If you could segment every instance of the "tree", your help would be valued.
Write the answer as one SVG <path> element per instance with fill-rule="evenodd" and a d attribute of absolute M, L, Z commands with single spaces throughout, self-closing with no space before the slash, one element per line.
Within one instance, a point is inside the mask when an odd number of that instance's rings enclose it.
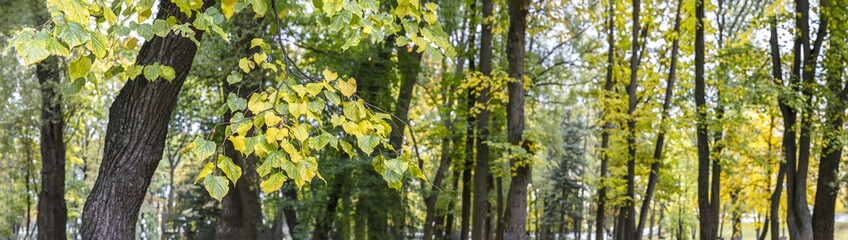
<path fill-rule="evenodd" d="M 704 70 L 705 60 L 704 31 L 705 27 L 704 22 L 705 17 L 704 8 L 705 3 L 702 1 L 696 3 L 696 13 L 695 54 L 695 93 L 697 130 L 698 176 L 698 196 L 700 231 L 700 238 L 703 240 L 709 240 L 716 239 L 718 221 L 716 212 L 719 207 L 718 188 L 711 188 L 710 179 L 710 156 L 705 89 Z M 718 179 L 713 177 L 713 187 Z M 713 172 L 720 171 L 714 167 Z"/>
<path fill-rule="evenodd" d="M 483 240 L 487 238 L 489 230 L 486 223 L 489 210 L 488 193 L 488 181 L 490 177 L 489 168 L 489 147 L 487 144 L 489 133 L 489 110 L 484 107 L 480 111 L 476 117 L 477 121 L 476 126 L 477 130 L 476 141 L 476 162 L 474 172 L 474 190 L 472 239 L 477 240 Z M 490 77 L 492 69 L 492 28 L 493 4 L 491 0 L 482 0 L 482 13 L 483 19 L 480 48 L 479 68 L 484 77 Z M 488 106 L 490 86 L 486 85 L 479 93 L 477 101 L 481 102 L 484 106 Z"/>
<path fill-rule="evenodd" d="M 526 17 L 529 9 L 529 0 L 510 0 L 508 6 L 509 20 L 510 24 L 507 36 L 507 47 L 508 75 L 513 80 L 508 83 L 507 124 L 507 137 L 512 151 L 523 151 L 528 152 L 528 143 L 523 140 L 524 122 L 524 68 L 525 46 Z M 525 155 L 525 159 L 515 158 L 510 158 L 510 164 L 514 170 L 507 197 L 504 232 L 505 239 L 529 239 L 525 231 L 526 227 L 527 187 L 531 180 L 531 165 Z"/>
<path fill-rule="evenodd" d="M 596 235 L 595 239 L 599 240 L 604 239 L 605 215 L 605 211 L 607 198 L 606 194 L 607 190 L 604 182 L 606 177 L 609 158 L 607 151 L 609 147 L 609 140 L 610 134 L 609 129 L 612 128 L 612 122 L 605 119 L 610 110 L 607 108 L 602 111 L 600 119 L 604 120 L 601 136 L 602 139 L 600 148 L 602 149 L 601 156 L 600 178 L 601 182 L 598 191 L 598 201 L 596 217 Z M 615 1 L 608 1 L 608 16 L 607 20 L 608 24 L 607 45 L 608 43 L 607 57 L 606 78 L 604 86 L 604 98 L 606 98 L 613 86 L 613 70 L 615 46 L 615 15 L 614 11 L 615 5 Z"/>
<path fill-rule="evenodd" d="M 162 78 L 148 83 L 141 74 L 136 80 L 127 82 L 113 103 L 110 112 L 103 157 L 97 180 L 86 202 L 83 217 L 82 235 L 85 240 L 103 237 L 126 239 L 132 238 L 139 209 L 154 171 L 162 156 L 170 113 L 174 106 L 181 86 L 190 68 L 197 46 L 190 38 L 172 33 L 164 37 L 155 37 L 143 45 L 135 63 L 145 65 L 156 63 L 173 68 L 175 77 L 170 81 Z M 164 19 L 174 17 L 182 22 L 194 20 L 182 13 L 177 5 L 169 1 L 161 1 L 156 19 Z M 204 1 L 201 11 L 211 6 L 214 1 Z M 202 38 L 203 31 L 195 30 L 194 39 Z"/>

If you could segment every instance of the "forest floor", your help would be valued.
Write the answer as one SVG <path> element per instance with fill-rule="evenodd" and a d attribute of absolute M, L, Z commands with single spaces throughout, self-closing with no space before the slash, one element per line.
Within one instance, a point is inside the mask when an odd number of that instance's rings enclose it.
<path fill-rule="evenodd" d="M 848 240 L 848 223 L 844 222 L 836 222 L 834 232 L 834 240 Z M 743 223 L 742 230 L 742 240 L 755 240 L 756 238 L 754 223 Z M 721 236 L 725 239 L 729 239 L 732 233 L 732 229 L 727 225 L 725 225 L 722 232 Z M 767 234 L 766 239 L 771 239 L 770 234 Z M 782 227 L 781 229 L 781 235 L 785 231 Z"/>

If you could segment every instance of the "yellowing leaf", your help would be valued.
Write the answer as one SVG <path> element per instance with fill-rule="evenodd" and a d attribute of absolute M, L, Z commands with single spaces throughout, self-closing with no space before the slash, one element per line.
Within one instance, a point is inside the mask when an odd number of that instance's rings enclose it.
<path fill-rule="evenodd" d="M 262 190 L 265 194 L 268 194 L 281 188 L 284 182 L 288 179 L 284 176 L 282 172 L 277 172 L 279 173 L 272 174 L 267 180 L 260 182 L 260 186 Z"/>
<path fill-rule="evenodd" d="M 304 125 L 297 125 L 296 127 L 292 128 L 292 132 L 294 133 L 295 138 L 302 142 L 306 140 L 308 137 L 308 131 Z"/>
<path fill-rule="evenodd" d="M 232 182 L 235 187 L 237 181 L 240 177 L 242 175 L 242 171 L 240 167 L 233 163 L 232 159 L 223 155 L 219 154 L 218 159 L 217 165 Z"/>
<path fill-rule="evenodd" d="M 212 162 L 210 162 L 206 164 L 206 165 L 201 171 L 194 182 L 195 185 L 200 179 L 202 179 L 208 175 L 214 170 L 214 166 Z"/>
<path fill-rule="evenodd" d="M 333 81 L 337 79 L 338 78 L 338 74 L 330 71 L 327 69 L 325 69 L 322 73 L 323 76 L 326 81 Z"/>
<path fill-rule="evenodd" d="M 246 149 L 246 143 L 245 145 L 246 138 L 243 136 L 231 136 L 228 138 L 232 143 L 234 148 L 242 153 L 245 153 Z"/>
<path fill-rule="evenodd" d="M 204 181 L 204 185 L 206 189 L 210 194 L 214 198 L 220 201 L 227 193 L 229 189 L 228 182 L 226 178 L 221 176 L 209 176 L 211 177 L 206 177 Z"/>
<path fill-rule="evenodd" d="M 211 141 L 207 141 L 200 137 L 197 137 L 193 143 L 194 147 L 194 151 L 193 151 L 198 158 L 199 161 L 205 160 L 207 158 L 211 156 L 215 153 L 216 147 L 215 143 Z"/>
<path fill-rule="evenodd" d="M 227 19 L 229 20 L 233 14 L 234 12 L 233 5 L 238 1 L 236 0 L 223 0 L 222 3 L 222 11 Z"/>
<path fill-rule="evenodd" d="M 68 73 L 71 79 L 74 80 L 78 78 L 85 77 L 85 76 L 88 72 L 90 70 L 91 64 L 91 60 L 87 57 L 84 56 L 79 59 L 74 61 L 69 64 L 69 69 Z"/>
<path fill-rule="evenodd" d="M 343 95 L 347 97 L 349 97 L 355 93 L 357 89 L 357 87 L 356 82 L 354 78 L 351 78 L 347 81 L 339 80 L 338 83 L 338 88 Z"/>
<path fill-rule="evenodd" d="M 264 115 L 265 124 L 267 124 L 269 126 L 275 126 L 280 122 L 281 118 L 272 112 L 266 112 L 265 117 Z"/>

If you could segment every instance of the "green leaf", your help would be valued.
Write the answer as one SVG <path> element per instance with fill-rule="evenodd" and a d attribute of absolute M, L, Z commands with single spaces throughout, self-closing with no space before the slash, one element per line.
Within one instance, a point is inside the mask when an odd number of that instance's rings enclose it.
<path fill-rule="evenodd" d="M 359 121 L 363 116 L 360 115 L 356 105 L 356 102 L 352 101 L 348 101 L 343 104 L 343 112 L 345 117 L 353 121 Z"/>
<path fill-rule="evenodd" d="M 324 108 L 324 102 L 322 99 L 318 98 L 308 104 L 308 110 L 316 114 L 320 114 Z"/>
<path fill-rule="evenodd" d="M 266 195 L 281 188 L 283 184 L 286 180 L 287 179 L 283 173 L 284 172 L 279 172 L 274 174 L 272 174 L 267 180 L 260 182 L 260 186 L 262 190 Z"/>
<path fill-rule="evenodd" d="M 443 57 L 441 51 L 429 45 L 426 45 L 425 47 L 425 51 L 432 57 L 435 62 L 437 62 L 441 61 Z"/>
<path fill-rule="evenodd" d="M 171 31 L 172 27 L 168 24 L 166 20 L 158 19 L 156 19 L 153 24 L 151 28 L 151 29 L 155 36 L 164 37 Z"/>
<path fill-rule="evenodd" d="M 229 84 L 235 84 L 242 81 L 243 77 L 244 76 L 240 73 L 236 71 L 231 71 L 231 73 L 227 76 L 227 80 Z"/>
<path fill-rule="evenodd" d="M 267 10 L 267 6 L 264 0 L 250 0 L 253 10 L 257 15 L 256 14 L 256 18 L 264 16 Z"/>
<path fill-rule="evenodd" d="M 56 29 L 58 33 L 60 38 L 68 44 L 71 49 L 75 47 L 83 44 L 90 39 L 90 35 L 91 36 L 85 28 L 85 26 L 77 22 L 69 22 L 66 24 L 58 25 Z"/>
<path fill-rule="evenodd" d="M 380 138 L 374 133 L 370 134 L 372 135 L 364 135 L 358 136 L 358 145 L 362 151 L 369 155 L 373 152 L 375 147 L 377 147 L 380 141 Z"/>
<path fill-rule="evenodd" d="M 407 170 L 408 166 L 408 162 L 406 161 L 402 161 L 396 158 L 386 161 L 385 162 L 385 167 L 395 172 L 395 173 L 402 174 Z"/>
<path fill-rule="evenodd" d="M 202 161 L 211 156 L 215 153 L 216 147 L 215 143 L 212 141 L 207 141 L 200 137 L 199 138 L 198 136 L 192 144 L 194 147 L 194 152 L 198 158 L 198 161 Z"/>
<path fill-rule="evenodd" d="M 387 183 L 389 187 L 396 189 L 398 189 L 402 186 L 402 182 L 401 182 L 403 175 L 395 172 L 387 168 L 382 170 L 381 174 L 383 178 Z"/>
<path fill-rule="evenodd" d="M 159 76 L 161 72 L 160 66 L 157 62 L 153 64 L 144 66 L 143 74 L 148 81 L 155 81 Z"/>
<path fill-rule="evenodd" d="M 309 147 L 316 150 L 320 150 L 326 146 L 326 145 L 329 141 L 329 137 L 326 136 L 322 134 L 323 135 L 316 136 L 309 139 Z"/>
<path fill-rule="evenodd" d="M 385 159 L 382 155 L 378 155 L 372 158 L 372 166 L 377 173 L 382 173 L 385 168 L 384 164 L 385 160 Z"/>
<path fill-rule="evenodd" d="M 419 178 L 423 180 L 426 180 L 426 178 L 423 173 L 423 172 L 418 166 L 411 162 L 408 162 L 408 167 L 412 176 Z"/>
<path fill-rule="evenodd" d="M 256 170 L 260 177 L 263 177 L 269 174 L 271 171 L 273 167 L 272 165 L 273 165 L 272 161 L 269 159 L 266 159 Z M 270 158 L 271 155 L 269 155 L 269 158 Z"/>
<path fill-rule="evenodd" d="M 352 17 L 352 13 L 347 11 L 345 11 L 340 14 L 333 16 L 331 20 L 331 24 L 329 25 L 329 29 L 335 32 L 337 32 L 341 30 L 345 25 L 349 24 Z"/>
<path fill-rule="evenodd" d="M 206 164 L 206 165 L 201 171 L 194 182 L 194 184 L 197 184 L 197 182 L 205 177 L 211 173 L 214 169 L 214 164 L 211 162 L 210 162 Z"/>
<path fill-rule="evenodd" d="M 52 37 L 47 39 L 46 49 L 52 54 L 61 55 L 59 56 L 68 57 L 70 52 L 68 46 L 58 41 L 54 38 L 53 39 Z"/>
<path fill-rule="evenodd" d="M 69 69 L 68 73 L 71 79 L 75 79 L 85 77 L 85 75 L 89 72 L 91 65 L 91 60 L 87 57 L 83 56 L 79 59 L 74 61 L 69 64 Z"/>
<path fill-rule="evenodd" d="M 99 58 L 104 58 L 107 52 L 106 47 L 107 38 L 104 34 L 97 32 L 90 32 L 90 41 L 87 42 L 86 46 Z"/>
<path fill-rule="evenodd" d="M 339 143 L 341 146 L 344 152 L 348 154 L 348 156 L 352 157 L 354 156 L 353 149 L 352 145 L 346 141 L 339 141 Z"/>
<path fill-rule="evenodd" d="M 172 81 L 175 77 L 175 71 L 172 67 L 163 65 L 160 68 L 161 71 L 160 76 L 161 77 L 169 81 Z"/>
<path fill-rule="evenodd" d="M 66 85 L 63 86 L 62 90 L 62 94 L 66 96 L 71 96 L 75 95 L 81 91 L 84 86 L 85 82 L 85 78 L 78 78 L 73 81 L 73 83 Z"/>
<path fill-rule="evenodd" d="M 145 24 L 140 24 L 136 30 L 136 31 L 138 34 L 140 36 L 149 41 L 150 40 L 155 36 L 152 30 L 152 28 L 150 24 L 144 23 Z"/>
<path fill-rule="evenodd" d="M 239 97 L 233 93 L 229 93 L 228 97 L 227 98 L 227 104 L 231 110 L 232 111 L 237 111 L 245 109 L 247 106 L 247 100 Z"/>
<path fill-rule="evenodd" d="M 308 131 L 305 126 L 306 125 L 298 125 L 292 129 L 293 132 L 295 137 L 300 141 L 302 142 L 306 140 L 308 137 Z"/>
<path fill-rule="evenodd" d="M 324 94 L 328 101 L 329 101 L 335 105 L 339 105 L 340 104 L 340 100 L 339 96 L 334 93 L 329 91 L 325 91 Z"/>
<path fill-rule="evenodd" d="M 210 194 L 214 198 L 220 201 L 227 193 L 229 190 L 228 182 L 226 178 L 221 176 L 212 176 L 210 177 L 206 177 L 204 181 L 204 185 L 206 189 Z"/>
<path fill-rule="evenodd" d="M 42 40 L 26 40 L 22 43 L 17 45 L 16 49 L 18 53 L 24 60 L 28 65 L 36 63 L 48 57 L 50 53 L 46 48 L 46 41 Z"/>
<path fill-rule="evenodd" d="M 314 97 L 318 94 L 320 93 L 323 88 L 323 85 L 318 83 L 308 83 L 306 86 L 307 93 L 312 97 Z"/>
<path fill-rule="evenodd" d="M 217 165 L 233 183 L 235 187 L 237 180 L 241 177 L 242 173 L 241 168 L 237 165 L 233 163 L 232 159 L 221 154 L 218 154 L 218 160 Z"/>

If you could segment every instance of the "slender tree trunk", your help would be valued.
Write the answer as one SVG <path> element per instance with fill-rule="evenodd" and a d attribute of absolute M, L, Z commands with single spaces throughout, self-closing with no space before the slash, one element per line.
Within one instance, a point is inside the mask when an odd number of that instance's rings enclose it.
<path fill-rule="evenodd" d="M 489 162 L 489 147 L 484 141 L 488 141 L 489 129 L 489 110 L 486 108 L 482 108 L 477 116 L 476 156 L 476 160 L 474 180 L 474 191 L 472 239 L 477 240 L 483 240 L 487 239 L 488 231 L 486 221 L 489 207 L 488 196 Z M 493 17 L 493 5 L 492 0 L 482 0 L 482 6 L 483 22 L 482 26 L 479 69 L 484 76 L 490 76 L 492 69 L 492 23 L 486 19 Z M 489 87 L 487 82 L 479 94 L 478 101 L 484 104 L 482 106 L 489 106 Z"/>
<path fill-rule="evenodd" d="M 627 88 L 628 96 L 628 118 L 627 122 L 628 128 L 627 144 L 628 150 L 627 164 L 626 187 L 625 199 L 622 211 L 623 224 L 624 230 L 622 234 L 625 238 L 632 237 L 639 239 L 636 235 L 635 214 L 635 179 L 636 143 L 636 117 L 634 113 L 637 106 L 637 88 L 639 64 L 639 47 L 640 18 L 641 0 L 633 0 L 632 23 L 632 37 L 630 67 L 630 80 Z"/>
<path fill-rule="evenodd" d="M 503 227 L 505 223 L 504 214 L 504 207 L 503 188 L 502 177 L 497 177 L 495 181 L 496 181 L 496 198 L 497 204 L 496 208 L 497 214 L 497 220 L 495 236 L 496 240 L 504 240 L 504 231 Z"/>
<path fill-rule="evenodd" d="M 42 101 L 41 118 L 41 138 L 40 142 L 41 156 L 41 191 L 38 196 L 37 213 L 38 239 L 66 239 L 67 208 L 64 197 L 65 173 L 65 145 L 63 137 L 64 121 L 62 107 L 63 107 L 61 94 L 58 90 L 60 83 L 60 75 L 57 57 L 49 57 L 36 65 L 36 74 L 41 86 Z"/>
<path fill-rule="evenodd" d="M 741 189 L 735 189 L 731 195 L 732 205 L 731 204 L 732 210 L 732 229 L 731 240 L 740 240 L 742 237 L 741 213 L 738 205 L 739 193 Z"/>
<path fill-rule="evenodd" d="M 716 220 L 713 216 L 713 208 L 718 207 L 711 204 L 710 191 L 710 150 L 709 146 L 706 102 L 704 73 L 705 55 L 704 32 L 704 2 L 696 2 L 696 22 L 695 59 L 695 97 L 697 116 L 697 139 L 698 161 L 698 196 L 700 231 L 700 239 L 705 240 L 712 240 L 716 239 Z"/>
<path fill-rule="evenodd" d="M 656 200 L 653 204 L 653 208 L 651 208 L 651 214 L 649 222 L 649 227 L 648 232 L 649 230 L 649 234 L 648 238 L 651 240 L 653 240 L 654 234 L 654 229 L 653 231 L 655 221 L 656 209 Z"/>
<path fill-rule="evenodd" d="M 465 146 L 465 159 L 462 174 L 462 185 L 461 202 L 462 206 L 461 213 L 460 239 L 468 239 L 469 229 L 470 231 L 471 209 L 472 172 L 474 153 L 474 128 L 476 120 L 471 109 L 476 103 L 476 99 L 469 89 L 467 104 L 467 120 L 466 118 L 467 126 Z"/>
<path fill-rule="evenodd" d="M 659 172 L 662 159 L 662 153 L 664 144 L 665 128 L 661 127 L 656 141 L 654 155 L 653 154 L 654 161 L 651 165 L 651 170 L 645 196 L 640 211 L 640 219 L 635 234 L 637 240 L 642 238 L 642 234 L 650 204 L 654 194 L 657 182 L 659 181 Z M 679 47 L 679 37 L 675 37 L 672 44 L 671 60 L 665 96 L 663 103 L 661 122 L 660 126 L 664 126 L 668 115 L 668 111 L 670 110 L 676 76 L 677 55 Z M 674 33 L 679 34 L 681 18 L 680 13 L 682 6 L 682 0 L 678 0 L 677 12 L 675 18 Z M 653 225 L 653 219 L 650 224 Z"/>
<path fill-rule="evenodd" d="M 451 195 L 451 199 L 449 202 L 445 224 L 444 231 L 444 237 L 449 239 L 453 239 L 454 222 L 455 220 L 454 211 L 456 203 L 455 202 L 456 197 Z M 454 166 L 453 177 L 454 180 L 453 185 L 453 189 L 458 190 L 459 188 L 459 178 L 461 177 L 461 173 L 458 169 L 458 166 Z"/>
<path fill-rule="evenodd" d="M 524 67 L 526 18 L 529 6 L 529 0 L 510 0 L 508 6 L 510 24 L 507 37 L 507 49 L 508 73 L 509 77 L 515 80 L 508 83 L 508 92 L 509 100 L 507 106 L 507 137 L 510 145 L 527 149 L 527 145 L 523 141 L 522 136 L 524 129 Z M 512 158 L 509 164 L 514 167 L 512 179 L 507 197 L 507 209 L 505 215 L 505 239 L 518 240 L 529 239 L 526 230 L 527 204 L 527 187 L 531 180 L 531 164 L 525 160 Z"/>
<path fill-rule="evenodd" d="M 38 230 L 37 239 L 66 239 L 67 208 L 64 197 L 65 191 L 65 144 L 63 134 L 65 124 L 64 120 L 62 95 L 59 90 L 61 83 L 59 59 L 55 56 L 51 56 L 36 64 L 36 76 L 41 88 L 42 105 L 40 121 L 41 181 L 42 186 L 38 196 L 36 225 Z M 44 12 L 41 5 L 36 1 L 32 1 L 33 13 L 36 25 L 42 24 L 47 21 L 48 14 Z"/>
<path fill-rule="evenodd" d="M 98 177 L 86 201 L 83 213 L 81 234 L 83 239 L 133 239 L 138 214 L 148 186 L 162 155 L 169 119 L 178 97 L 180 89 L 189 71 L 197 46 L 188 38 L 171 33 L 164 37 L 155 37 L 143 44 L 136 61 L 136 65 L 148 65 L 156 62 L 174 69 L 176 77 L 171 81 L 160 79 L 150 82 L 141 75 L 136 79 L 126 82 L 111 106 L 105 141 L 103 157 Z M 192 22 L 193 18 L 187 17 L 176 5 L 169 1 L 160 1 L 157 19 L 164 20 L 172 16 L 180 22 Z M 202 10 L 214 4 L 213 0 L 204 0 Z M 194 29 L 196 39 L 201 39 L 203 31 Z"/>
<path fill-rule="evenodd" d="M 609 146 L 609 138 L 610 134 L 609 130 L 612 126 L 611 122 L 606 120 L 606 116 L 611 109 L 606 108 L 602 110 L 600 119 L 604 120 L 601 136 L 601 164 L 600 175 L 601 185 L 598 191 L 598 202 L 596 216 L 596 240 L 604 240 L 604 233 L 606 200 L 606 185 L 604 182 L 606 177 L 609 157 L 606 152 Z M 613 86 L 613 71 L 615 44 L 614 38 L 615 20 L 614 7 L 616 2 L 611 0 L 608 4 L 608 32 L 607 39 L 608 43 L 607 64 L 606 80 L 604 86 L 604 97 L 607 97 Z"/>

